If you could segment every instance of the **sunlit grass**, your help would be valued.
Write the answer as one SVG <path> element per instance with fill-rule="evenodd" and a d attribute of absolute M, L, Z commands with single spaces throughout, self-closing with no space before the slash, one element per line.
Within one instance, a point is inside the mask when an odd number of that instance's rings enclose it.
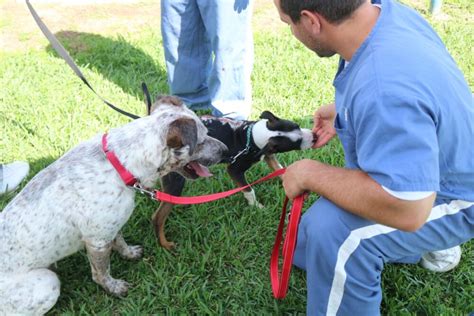
<path fill-rule="evenodd" d="M 256 186 L 257 197 L 266 207 L 261 210 L 247 206 L 243 197 L 238 195 L 210 204 L 175 208 L 167 223 L 167 237 L 177 243 L 177 249 L 171 253 L 156 245 L 149 218 L 158 204 L 141 196 L 137 197 L 136 210 L 124 228 L 125 238 L 130 242 L 145 245 L 145 258 L 138 262 L 126 262 L 114 254 L 112 261 L 113 276 L 125 279 L 133 285 L 127 298 L 119 300 L 108 295 L 91 280 L 89 264 L 83 251 L 58 263 L 58 273 L 62 282 L 61 297 L 50 314 L 125 314 L 132 315 L 157 314 L 296 314 L 305 312 L 306 300 L 305 274 L 294 268 L 287 298 L 283 301 L 276 301 L 271 294 L 268 266 L 272 244 L 278 222 L 283 192 L 278 180 Z M 27 160 L 31 165 L 30 178 L 78 143 L 112 127 L 126 123 L 128 119 L 110 109 L 98 99 L 49 48 L 11 53 L 0 52 L 0 156 L 2 161 Z M 267 29 L 261 33 L 256 22 L 255 35 L 255 63 L 253 75 L 253 118 L 257 118 L 260 112 L 268 109 L 280 116 L 295 120 L 305 127 L 311 127 L 310 119 L 317 106 L 333 101 L 332 81 L 337 59 L 319 59 L 296 41 L 284 27 L 278 33 Z M 87 33 L 60 33 L 59 37 L 97 91 L 117 106 L 141 115 L 145 113 L 145 103 L 139 86 L 145 80 L 153 94 L 167 92 L 166 78 L 159 31 L 145 28 L 141 33 L 125 34 L 121 37 L 109 37 Z M 388 265 L 383 274 L 384 295 L 382 308 L 383 314 L 465 315 L 474 310 L 472 297 L 474 248 L 471 242 L 463 246 L 463 258 L 460 266 L 450 273 L 432 274 L 416 266 Z M 430 19 L 463 71 L 471 86 L 474 82 L 472 3 L 467 1 L 449 1 L 443 5 L 445 19 Z M 311 158 L 339 166 L 343 165 L 343 151 L 338 141 L 334 140 L 326 147 L 319 150 L 279 155 L 284 166 L 302 158 Z M 184 195 L 198 195 L 234 188 L 223 166 L 214 166 L 214 178 L 199 180 L 186 187 Z M 248 172 L 249 181 L 255 180 L 270 171 L 261 163 Z M 0 210 L 15 195 L 10 194 L 0 198 Z M 420 2 L 408 2 L 427 14 Z"/>

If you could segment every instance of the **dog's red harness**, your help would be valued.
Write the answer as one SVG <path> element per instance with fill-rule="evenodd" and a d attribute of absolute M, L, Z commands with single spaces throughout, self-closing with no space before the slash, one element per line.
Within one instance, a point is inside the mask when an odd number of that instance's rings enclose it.
<path fill-rule="evenodd" d="M 283 299 L 287 293 L 297 235 L 300 216 L 306 194 L 302 194 L 294 199 L 292 205 L 289 215 L 289 221 L 282 248 L 282 254 L 283 260 L 281 274 L 279 270 L 279 257 L 285 223 L 287 207 L 289 200 L 286 196 L 271 256 L 270 265 L 270 274 L 273 296 L 278 299 Z M 107 158 L 117 171 L 125 184 L 132 187 L 141 193 L 149 195 L 152 199 L 175 204 L 197 204 L 210 202 L 227 197 L 243 190 L 253 185 L 272 179 L 285 173 L 286 169 L 280 169 L 248 185 L 223 192 L 212 194 L 199 196 L 189 197 L 174 196 L 157 190 L 149 190 L 141 186 L 135 177 L 120 162 L 114 152 L 109 150 L 107 144 L 107 133 L 102 136 L 102 148 Z"/>

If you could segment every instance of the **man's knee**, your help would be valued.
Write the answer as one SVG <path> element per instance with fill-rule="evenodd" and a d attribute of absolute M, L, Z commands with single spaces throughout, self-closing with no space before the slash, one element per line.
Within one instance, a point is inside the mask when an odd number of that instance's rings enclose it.
<path fill-rule="evenodd" d="M 328 246 L 327 242 L 334 240 L 343 240 L 342 236 L 345 236 L 349 233 L 348 228 L 344 223 L 343 219 L 346 212 L 330 201 L 324 198 L 321 198 L 313 204 L 305 213 L 302 218 L 300 227 L 303 231 L 309 241 L 324 248 Z"/>

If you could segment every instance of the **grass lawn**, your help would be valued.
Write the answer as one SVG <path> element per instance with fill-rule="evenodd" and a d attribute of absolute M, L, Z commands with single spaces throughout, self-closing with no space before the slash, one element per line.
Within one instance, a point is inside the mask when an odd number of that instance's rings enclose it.
<path fill-rule="evenodd" d="M 149 220 L 158 204 L 142 196 L 136 198 L 136 210 L 123 230 L 125 238 L 130 244 L 142 244 L 145 248 L 144 259 L 137 262 L 126 262 L 114 253 L 111 264 L 112 274 L 133 284 L 126 299 L 119 299 L 109 296 L 91 280 L 89 264 L 83 251 L 58 262 L 58 272 L 62 285 L 60 298 L 50 314 L 80 315 L 95 314 L 103 315 L 116 314 L 136 315 L 153 314 L 305 314 L 306 298 L 305 274 L 297 269 L 293 270 L 287 299 L 279 302 L 272 297 L 269 276 L 269 259 L 284 193 L 277 180 L 256 186 L 257 197 L 266 207 L 261 210 L 247 206 L 243 196 L 238 195 L 210 204 L 175 208 L 167 223 L 167 237 L 178 244 L 176 250 L 169 252 L 157 246 Z M 128 119 L 107 107 L 81 82 L 47 44 L 24 7 L 17 7 L 18 13 L 13 17 L 7 7 L 12 1 L 0 0 L 0 37 L 0 70 L 0 161 L 27 160 L 31 165 L 29 179 L 78 143 L 110 128 L 127 123 Z M 85 14 L 86 6 L 56 7 L 48 4 L 37 5 L 37 9 L 76 61 L 99 94 L 119 107 L 141 115 L 145 113 L 144 99 L 139 85 L 145 80 L 153 94 L 168 92 L 159 24 L 159 13 L 147 14 L 157 5 L 147 0 L 134 5 L 126 4 L 111 11 L 110 5 L 87 7 L 96 14 Z M 279 21 L 271 4 L 258 0 L 254 16 L 255 62 L 252 80 L 254 104 L 252 117 L 256 119 L 261 111 L 269 109 L 280 116 L 295 120 L 305 127 L 311 127 L 311 115 L 318 106 L 332 101 L 334 91 L 332 85 L 337 59 L 319 59 L 300 44 Z M 472 241 L 463 246 L 463 260 L 453 272 L 436 275 L 414 265 L 387 265 L 383 274 L 383 294 L 382 313 L 389 315 L 466 315 L 474 310 L 474 270 L 474 245 Z M 443 14 L 436 18 L 428 18 L 442 38 L 472 87 L 474 83 L 474 17 L 474 3 L 470 0 L 450 0 L 443 4 Z M 302 158 L 310 158 L 343 167 L 343 151 L 338 140 L 334 140 L 323 149 L 280 155 L 280 161 L 285 165 Z M 195 181 L 185 189 L 184 195 L 198 195 L 234 188 L 223 166 L 213 166 L 214 178 Z M 104 28 L 102 24 L 81 23 L 82 17 L 98 21 L 111 20 L 113 14 L 125 14 L 128 20 L 114 20 Z M 269 169 L 261 163 L 253 168 L 247 177 L 252 181 L 268 173 Z M 406 2 L 427 16 L 427 2 L 411 0 Z M 0 197 L 0 210 L 13 198 L 15 193 Z M 317 196 L 312 195 L 307 204 L 315 200 Z"/>

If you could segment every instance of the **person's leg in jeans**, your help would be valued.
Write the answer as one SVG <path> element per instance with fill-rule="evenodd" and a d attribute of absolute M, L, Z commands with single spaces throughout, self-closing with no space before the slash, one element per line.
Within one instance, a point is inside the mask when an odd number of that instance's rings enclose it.
<path fill-rule="evenodd" d="M 212 60 L 212 54 L 210 42 L 205 29 L 200 11 L 196 0 L 161 0 L 161 27 L 170 93 L 183 99 L 186 105 L 195 110 L 200 109 L 209 108 L 211 104 L 208 86 L 208 79 L 211 68 Z"/>
<path fill-rule="evenodd" d="M 303 215 L 300 225 L 294 260 L 295 265 L 306 270 L 308 292 L 307 315 L 333 315 L 337 314 L 376 315 L 380 314 L 381 292 L 381 274 L 384 263 L 391 262 L 416 263 L 423 253 L 453 247 L 471 239 L 474 235 L 474 202 L 454 201 L 448 204 L 440 204 L 434 207 L 426 224 L 416 232 L 404 232 L 363 219 L 341 209 L 327 199 L 321 198 Z"/>
<path fill-rule="evenodd" d="M 211 42 L 212 50 L 214 54 L 214 60 L 209 79 L 209 87 L 212 105 L 214 109 L 213 114 L 217 116 L 225 116 L 238 119 L 247 119 L 251 111 L 251 73 L 253 65 L 253 38 L 251 26 L 251 19 L 253 7 L 253 0 L 198 0 L 199 7 L 208 36 Z"/>

